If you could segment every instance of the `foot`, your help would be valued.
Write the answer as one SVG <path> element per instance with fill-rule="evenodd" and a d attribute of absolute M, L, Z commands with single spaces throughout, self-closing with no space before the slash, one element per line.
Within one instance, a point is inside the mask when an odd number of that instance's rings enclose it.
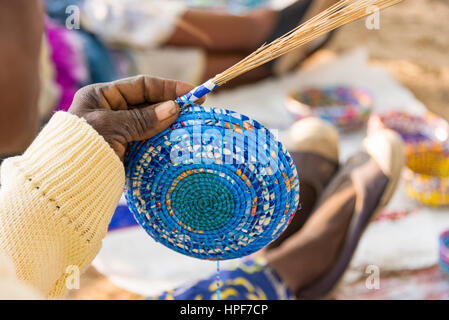
<path fill-rule="evenodd" d="M 279 248 L 267 252 L 266 256 L 270 264 L 280 275 L 298 298 L 315 299 L 328 295 L 340 279 L 349 263 L 353 253 L 364 229 L 382 206 L 389 201 L 398 182 L 403 164 L 403 149 L 401 139 L 393 132 L 389 130 L 382 130 L 364 140 L 364 151 L 360 152 L 348 160 L 332 180 L 319 200 L 317 208 L 302 229 L 287 240 Z"/>
<path fill-rule="evenodd" d="M 282 244 L 287 238 L 298 231 L 305 223 L 309 217 L 317 200 L 326 186 L 337 171 L 339 154 L 338 149 L 339 138 L 337 129 L 325 122 L 317 118 L 308 118 L 296 122 L 290 129 L 285 139 L 284 144 L 292 157 L 295 163 L 300 181 L 300 206 L 295 216 L 285 231 L 266 248 L 269 250 L 275 248 Z"/>

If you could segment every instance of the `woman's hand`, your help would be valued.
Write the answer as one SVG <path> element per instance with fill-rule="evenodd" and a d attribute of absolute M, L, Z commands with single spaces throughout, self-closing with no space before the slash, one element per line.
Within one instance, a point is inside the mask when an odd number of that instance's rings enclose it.
<path fill-rule="evenodd" d="M 84 119 L 107 141 L 123 162 L 128 142 L 147 139 L 159 133 L 171 125 L 178 116 L 180 110 L 178 105 L 173 100 L 193 89 L 193 86 L 177 81 L 167 80 L 145 76 L 139 76 L 106 83 L 94 84 L 82 88 L 77 92 L 71 106 L 68 111 L 73 114 Z M 205 99 L 201 99 L 198 103 L 202 103 Z"/>

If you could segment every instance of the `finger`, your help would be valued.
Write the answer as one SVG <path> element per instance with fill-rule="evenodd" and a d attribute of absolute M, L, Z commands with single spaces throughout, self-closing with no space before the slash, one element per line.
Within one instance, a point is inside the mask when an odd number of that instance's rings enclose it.
<path fill-rule="evenodd" d="M 126 140 L 128 142 L 147 139 L 162 131 L 175 121 L 180 111 L 179 106 L 173 101 L 167 101 L 162 103 L 140 108 L 115 112 L 116 117 L 119 117 L 115 123 L 120 123 L 121 130 L 125 130 L 122 135 Z"/>
<path fill-rule="evenodd" d="M 156 117 L 159 121 L 164 121 L 167 119 L 179 114 L 180 109 L 178 104 L 173 101 L 168 101 L 162 103 L 156 104 L 152 106 L 147 107 L 142 111 L 146 111 L 151 112 L 151 109 L 153 109 Z"/>
<path fill-rule="evenodd" d="M 152 128 L 148 130 L 141 136 L 140 136 L 133 140 L 134 141 L 138 141 L 148 139 L 155 136 L 166 129 L 175 122 L 178 116 L 174 115 L 162 121 L 160 121 Z"/>
<path fill-rule="evenodd" d="M 123 79 L 103 85 L 101 92 L 111 109 L 116 110 L 120 110 L 129 109 L 143 104 L 146 105 L 170 100 L 174 100 L 178 97 L 183 95 L 193 89 L 194 86 L 179 81 L 169 80 L 146 76 L 137 76 L 135 77 Z M 204 99 L 200 99 L 200 103 L 204 102 Z"/>

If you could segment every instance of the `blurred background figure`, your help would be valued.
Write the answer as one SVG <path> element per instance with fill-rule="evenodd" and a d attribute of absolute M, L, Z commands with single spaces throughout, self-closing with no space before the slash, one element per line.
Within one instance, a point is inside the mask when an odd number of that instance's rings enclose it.
<path fill-rule="evenodd" d="M 223 71 L 265 43 L 273 40 L 298 25 L 303 21 L 336 1 L 324 0 L 288 1 L 292 3 L 282 9 L 272 9 L 267 1 L 254 1 L 240 2 L 226 1 L 124 0 L 35 0 L 31 1 L 2 1 L 0 40 L 4 49 L 0 54 L 0 62 L 4 67 L 0 79 L 2 100 L 0 146 L 0 158 L 21 153 L 33 139 L 39 127 L 47 122 L 55 110 L 68 110 L 76 91 L 83 86 L 93 83 L 104 82 L 139 74 L 148 74 L 197 84 Z M 274 75 L 279 75 L 293 69 L 306 57 L 323 45 L 328 36 L 270 64 L 259 68 L 233 81 L 232 86 L 255 81 Z"/>
<path fill-rule="evenodd" d="M 48 73 L 47 78 L 52 78 L 59 90 L 56 109 L 66 110 L 70 103 L 76 90 L 84 84 L 109 81 L 122 77 L 140 74 L 148 74 L 197 84 L 219 73 L 240 60 L 263 44 L 271 41 L 292 29 L 303 21 L 336 2 L 335 0 L 322 0 L 288 1 L 292 3 L 281 10 L 269 8 L 267 1 L 250 1 L 245 5 L 236 6 L 236 2 L 226 2 L 229 6 L 219 6 L 211 4 L 223 4 L 223 1 L 209 1 L 205 9 L 204 2 L 199 3 L 194 1 L 128 0 L 124 1 L 110 0 L 46 0 L 46 41 L 50 49 L 48 57 L 53 68 L 53 73 Z M 326 37 L 266 66 L 261 67 L 233 81 L 233 85 L 256 81 L 272 75 L 279 75 L 293 69 L 306 57 L 323 45 L 330 36 Z M 66 28 L 67 19 L 72 19 L 70 5 L 80 9 L 80 28 Z"/>
<path fill-rule="evenodd" d="M 0 23 L 0 65 L 1 69 L 0 78 L 0 159 L 23 152 L 28 145 L 34 138 L 39 127 L 38 97 L 39 93 L 39 61 L 43 31 L 43 9 L 39 1 L 20 0 L 16 1 L 0 0 Z"/>

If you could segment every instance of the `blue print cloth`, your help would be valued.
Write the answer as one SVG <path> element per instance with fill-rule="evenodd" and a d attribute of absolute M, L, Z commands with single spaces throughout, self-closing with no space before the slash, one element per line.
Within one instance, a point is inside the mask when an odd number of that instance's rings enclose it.
<path fill-rule="evenodd" d="M 293 296 L 285 284 L 273 269 L 262 259 L 248 259 L 241 263 L 234 269 L 220 271 L 220 300 L 284 300 L 293 299 Z M 216 273 L 209 277 L 199 281 L 191 285 L 187 285 L 171 290 L 164 292 L 160 295 L 148 299 L 165 300 L 217 300 L 217 282 Z"/>

